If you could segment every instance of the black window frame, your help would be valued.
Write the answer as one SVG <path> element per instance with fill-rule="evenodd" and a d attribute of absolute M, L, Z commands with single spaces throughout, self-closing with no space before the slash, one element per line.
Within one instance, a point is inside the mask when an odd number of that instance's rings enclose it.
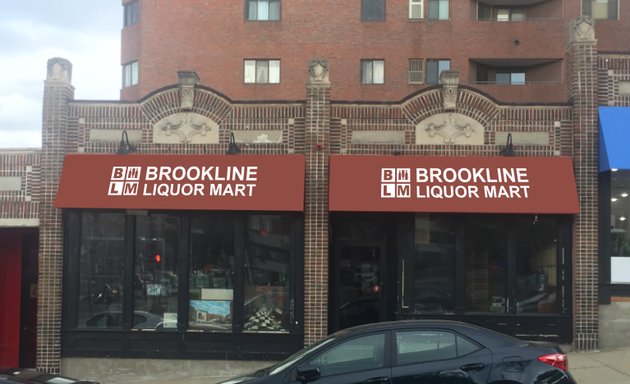
<path fill-rule="evenodd" d="M 375 21 L 386 21 L 386 0 L 361 0 L 361 20 L 370 22 Z"/>
<path fill-rule="evenodd" d="M 304 296 L 303 273 L 304 265 L 303 252 L 304 246 L 303 217 L 300 213 L 282 212 L 235 212 L 231 211 L 217 212 L 163 211 L 129 212 L 114 210 L 96 210 L 70 209 L 63 212 L 64 244 L 64 265 L 62 305 L 62 357 L 174 358 L 206 358 L 266 360 L 282 360 L 303 347 L 304 329 Z M 244 293 L 244 284 L 241 278 L 235 290 L 234 307 L 239 315 L 234 315 L 232 332 L 214 332 L 189 329 L 188 316 L 189 278 L 190 274 L 188 260 L 190 219 L 196 215 L 212 215 L 229 215 L 236 221 L 234 241 L 237 260 L 243 260 L 246 222 L 251 215 L 280 215 L 289 217 L 291 237 L 289 275 L 292 282 L 289 289 L 291 313 L 288 332 L 279 333 L 255 332 L 246 332 L 242 329 Z M 118 328 L 93 329 L 78 326 L 79 267 L 81 247 L 81 212 L 118 213 L 125 215 L 126 250 L 123 294 L 122 325 Z M 179 247 L 179 283 L 177 327 L 152 331 L 133 329 L 133 298 L 135 219 L 136 215 L 165 214 L 177 216 L 180 220 Z M 241 277 L 245 270 L 244 263 L 235 262 L 235 274 Z"/>

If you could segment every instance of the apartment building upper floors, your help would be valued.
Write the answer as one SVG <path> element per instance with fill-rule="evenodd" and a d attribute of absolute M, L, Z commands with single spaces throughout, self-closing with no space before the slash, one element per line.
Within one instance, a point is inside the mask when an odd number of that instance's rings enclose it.
<path fill-rule="evenodd" d="M 460 71 L 460 84 L 474 87 L 503 103 L 554 103 L 567 101 L 565 54 L 571 21 L 585 14 L 594 19 L 598 52 L 630 52 L 630 5 L 621 0 L 323 0 L 317 2 L 309 0 L 123 0 L 125 12 L 122 34 L 122 79 L 121 100 L 137 100 L 157 89 L 178 82 L 174 74 L 181 70 L 194 71 L 199 74 L 200 84 L 208 86 L 234 100 L 298 100 L 304 98 L 304 69 L 313 58 L 326 60 L 330 69 L 331 97 L 335 100 L 358 101 L 398 101 L 422 89 L 436 85 L 443 69 L 454 69 Z"/>

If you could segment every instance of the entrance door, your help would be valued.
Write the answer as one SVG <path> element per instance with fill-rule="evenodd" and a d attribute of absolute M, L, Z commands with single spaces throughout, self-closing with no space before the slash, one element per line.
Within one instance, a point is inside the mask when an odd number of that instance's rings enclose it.
<path fill-rule="evenodd" d="M 387 247 L 387 238 L 388 226 L 385 221 L 375 220 L 343 219 L 345 220 L 333 220 L 333 242 L 331 248 L 330 313 L 330 330 L 334 331 L 358 325 L 388 320 L 388 310 L 390 302 L 387 295 L 395 292 L 394 283 L 390 283 L 388 279 L 396 274 L 388 273 L 387 268 L 395 268 L 395 257 L 389 264 L 387 254 L 391 247 Z"/>
<path fill-rule="evenodd" d="M 338 279 L 336 292 L 338 308 L 338 328 L 342 329 L 357 325 L 378 322 L 383 320 L 383 298 L 382 293 L 384 281 L 382 263 L 383 253 L 381 247 L 376 245 L 341 245 L 338 249 Z"/>

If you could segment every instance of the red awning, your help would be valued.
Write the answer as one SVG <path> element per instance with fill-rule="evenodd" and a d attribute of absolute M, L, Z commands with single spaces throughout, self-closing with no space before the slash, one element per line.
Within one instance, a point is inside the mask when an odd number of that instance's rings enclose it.
<path fill-rule="evenodd" d="M 338 155 L 330 157 L 329 211 L 417 212 L 509 213 L 558 214 L 573 214 L 580 213 L 571 158 L 565 157 L 457 157 L 435 156 L 349 156 Z"/>
<path fill-rule="evenodd" d="M 55 203 L 56 208 L 98 208 L 207 210 L 304 211 L 304 182 L 305 160 L 301 155 L 152 155 L 68 154 L 65 160 Z"/>

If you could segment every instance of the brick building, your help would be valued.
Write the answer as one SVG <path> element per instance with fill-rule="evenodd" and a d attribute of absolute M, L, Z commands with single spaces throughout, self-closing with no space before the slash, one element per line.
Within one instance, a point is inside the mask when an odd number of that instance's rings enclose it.
<path fill-rule="evenodd" d="M 630 104 L 630 8 L 618 1 L 562 0 L 423 0 L 304 1 L 250 0 L 242 2 L 126 0 L 122 45 L 123 84 L 120 101 L 74 100 L 71 63 L 61 58 L 49 59 L 45 84 L 42 149 L 33 151 L 2 151 L 0 241 L 12 245 L 0 263 L 15 266 L 4 283 L 22 308 L 21 320 L 37 318 L 37 367 L 77 374 L 85 359 L 137 368 L 160 358 L 160 367 L 174 367 L 178 359 L 200 359 L 216 371 L 245 360 L 277 360 L 335 330 L 365 322 L 415 318 L 444 318 L 468 321 L 521 337 L 556 341 L 584 351 L 617 344 L 607 329 L 627 331 L 617 320 L 627 316 L 630 277 L 617 272 L 627 268 L 622 221 L 609 227 L 609 218 L 628 215 L 612 201 L 625 183 L 624 151 L 601 137 L 623 119 Z M 12 337 L 7 362 L 34 364 L 18 353 L 35 349 L 32 337 Z M 1 332 L 14 335 L 21 318 L 16 313 Z M 39 275 L 28 274 L 34 261 L 39 265 Z M 610 125 L 599 116 L 613 111 Z"/>

